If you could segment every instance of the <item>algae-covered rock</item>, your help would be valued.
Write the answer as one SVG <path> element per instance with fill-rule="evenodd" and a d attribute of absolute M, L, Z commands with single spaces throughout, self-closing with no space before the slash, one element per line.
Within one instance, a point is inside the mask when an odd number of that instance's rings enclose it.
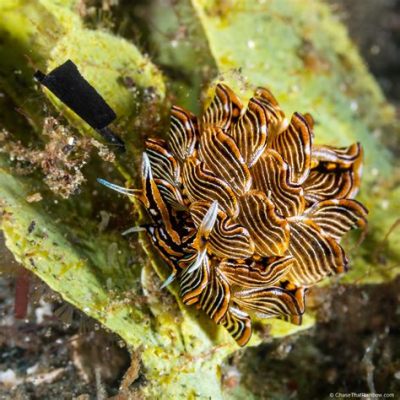
<path fill-rule="evenodd" d="M 398 274 L 400 265 L 399 230 L 390 231 L 399 210 L 399 173 L 390 150 L 400 140 L 394 114 L 350 42 L 344 29 L 331 14 L 328 7 L 317 1 L 232 1 L 179 0 L 170 5 L 160 0 L 143 5 L 144 47 L 151 49 L 148 56 L 131 42 L 115 34 L 86 26 L 79 9 L 79 0 L 3 0 L 0 5 L 0 82 L 4 96 L 1 101 L 0 121 L 9 133 L 4 140 L 11 142 L 19 141 L 29 150 L 42 149 L 50 139 L 41 132 L 45 117 L 61 114 L 60 119 L 74 138 L 100 137 L 45 90 L 46 98 L 31 77 L 36 69 L 46 72 L 68 59 L 73 60 L 86 78 L 103 96 L 119 116 L 114 127 L 128 145 L 128 153 L 106 161 L 94 155 L 81 166 L 86 180 L 79 192 L 64 200 L 50 191 L 40 170 L 23 176 L 16 156 L 12 161 L 8 154 L 0 154 L 0 191 L 1 225 L 7 245 L 20 263 L 35 273 L 66 300 L 98 320 L 108 329 L 120 335 L 133 350 L 140 347 L 146 378 L 143 394 L 149 398 L 222 398 L 220 365 L 226 356 L 238 349 L 231 338 L 199 312 L 181 304 L 175 288 L 160 290 L 161 283 L 169 271 L 153 252 L 144 236 L 125 238 L 120 235 L 123 230 L 138 223 L 140 209 L 96 184 L 96 176 L 131 181 L 136 179 L 143 139 L 160 129 L 159 134 L 167 130 L 169 124 L 163 118 L 169 99 L 198 113 L 202 99 L 207 102 L 207 89 L 216 81 L 223 80 L 238 90 L 245 100 L 256 86 L 269 86 L 288 114 L 295 111 L 312 113 L 316 121 L 316 139 L 322 143 L 345 146 L 360 141 L 365 149 L 365 165 L 361 198 L 370 211 L 370 226 L 364 244 L 352 252 L 352 270 L 342 279 L 354 284 L 383 282 Z M 282 337 L 311 326 L 315 319 L 307 314 L 301 328 L 271 319 L 270 336 Z M 110 214 L 110 224 L 100 224 L 100 211 Z M 261 340 L 261 329 L 249 345 L 257 345 Z M 30 195 L 40 193 L 41 201 L 32 204 Z M 128 15 L 135 5 L 127 4 L 120 7 Z M 47 96 L 54 106 L 47 109 Z M 250 396 L 246 388 L 243 395 Z"/>

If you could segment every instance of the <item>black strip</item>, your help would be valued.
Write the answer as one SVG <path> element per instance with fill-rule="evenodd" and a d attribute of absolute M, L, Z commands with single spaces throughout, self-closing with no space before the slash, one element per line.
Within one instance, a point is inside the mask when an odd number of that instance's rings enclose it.
<path fill-rule="evenodd" d="M 125 145 L 121 138 L 115 134 L 114 134 L 110 128 L 106 127 L 105 128 L 97 130 L 106 141 L 119 147 L 124 151 L 125 151 Z"/>
<path fill-rule="evenodd" d="M 107 141 L 124 149 L 124 142 L 110 130 L 107 126 L 116 119 L 116 114 L 95 89 L 86 80 L 80 73 L 76 65 L 70 59 L 63 64 L 56 68 L 46 75 L 39 71 L 35 73 L 34 78 L 47 88 L 66 105 L 85 121 L 94 129 L 100 133 Z"/>

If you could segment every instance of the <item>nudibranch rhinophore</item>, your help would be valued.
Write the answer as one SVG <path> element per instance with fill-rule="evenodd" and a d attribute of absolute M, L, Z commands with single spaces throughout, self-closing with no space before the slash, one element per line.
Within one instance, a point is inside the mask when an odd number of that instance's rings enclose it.
<path fill-rule="evenodd" d="M 142 164 L 142 187 L 138 189 L 125 189 L 101 180 L 106 185 L 128 195 L 136 196 L 147 211 L 152 222 L 145 227 L 149 237 L 172 271 L 164 286 L 176 279 L 183 303 L 199 307 L 217 324 L 224 326 L 240 346 L 245 345 L 252 335 L 251 316 L 266 318 L 278 317 L 300 325 L 305 306 L 304 298 L 306 290 L 327 276 L 344 272 L 348 267 L 348 261 L 339 241 L 351 228 L 365 228 L 367 210 L 354 199 L 359 189 L 362 167 L 362 149 L 359 143 L 340 148 L 313 144 L 313 118 L 308 114 L 295 113 L 289 122 L 272 94 L 265 88 L 258 88 L 246 107 L 226 84 L 217 84 L 212 102 L 200 119 L 178 106 L 172 107 L 168 140 L 155 138 L 146 140 Z"/>

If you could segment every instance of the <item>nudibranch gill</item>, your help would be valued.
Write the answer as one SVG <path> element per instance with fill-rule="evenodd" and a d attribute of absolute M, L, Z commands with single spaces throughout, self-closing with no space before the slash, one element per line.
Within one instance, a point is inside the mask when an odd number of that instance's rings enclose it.
<path fill-rule="evenodd" d="M 305 307 L 306 290 L 328 276 L 347 271 L 348 260 L 339 242 L 344 234 L 354 228 L 366 228 L 367 210 L 354 198 L 359 190 L 362 167 L 362 147 L 357 143 L 344 147 L 313 145 L 313 118 L 308 114 L 294 113 L 289 122 L 273 96 L 265 87 L 257 89 L 246 107 L 226 84 L 218 84 L 215 89 L 215 96 L 201 118 L 177 106 L 171 108 L 169 136 L 166 140 L 155 138 L 146 140 L 141 173 L 142 187 L 138 189 L 126 189 L 101 180 L 106 185 L 123 193 L 137 197 L 148 212 L 151 222 L 144 227 L 152 242 L 171 269 L 171 274 L 163 286 L 176 280 L 183 303 L 200 307 L 215 323 L 224 326 L 241 347 L 247 343 L 252 334 L 252 316 L 264 318 L 281 318 L 300 325 Z"/>

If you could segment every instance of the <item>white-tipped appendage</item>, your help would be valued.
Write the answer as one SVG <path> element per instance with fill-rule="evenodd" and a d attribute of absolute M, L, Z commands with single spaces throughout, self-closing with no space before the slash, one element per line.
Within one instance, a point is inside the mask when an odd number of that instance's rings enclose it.
<path fill-rule="evenodd" d="M 214 226 L 217 219 L 218 213 L 218 201 L 214 201 L 203 218 L 203 219 L 199 227 L 199 234 L 205 236 L 203 237 L 208 237 L 212 230 Z"/>
<path fill-rule="evenodd" d="M 188 267 L 187 273 L 190 274 L 202 266 L 203 262 L 207 259 L 207 252 L 205 247 L 203 250 L 199 251 L 196 258 L 192 264 Z"/>
<path fill-rule="evenodd" d="M 105 180 L 101 178 L 97 178 L 97 181 L 101 184 L 113 190 L 128 196 L 135 196 L 137 192 L 137 190 L 133 189 L 128 189 L 124 187 L 114 184 Z"/>
<path fill-rule="evenodd" d="M 122 231 L 122 236 L 128 235 L 128 234 L 132 233 L 136 233 L 144 231 L 146 231 L 146 228 L 141 226 L 136 226 L 128 229 L 123 232 Z"/>
<path fill-rule="evenodd" d="M 143 178 L 148 179 L 153 179 L 151 165 L 150 160 L 146 152 L 143 152 L 142 159 L 142 174 Z"/>
<path fill-rule="evenodd" d="M 198 241 L 201 245 L 195 260 L 188 268 L 187 273 L 189 274 L 201 267 L 204 261 L 207 261 L 207 251 L 206 242 L 216 222 L 218 214 L 218 201 L 214 201 L 206 213 L 202 220 L 198 230 L 197 237 Z"/>
<path fill-rule="evenodd" d="M 169 285 L 175 280 L 176 274 L 174 273 L 170 275 L 163 283 L 160 288 L 161 289 L 163 289 Z"/>

